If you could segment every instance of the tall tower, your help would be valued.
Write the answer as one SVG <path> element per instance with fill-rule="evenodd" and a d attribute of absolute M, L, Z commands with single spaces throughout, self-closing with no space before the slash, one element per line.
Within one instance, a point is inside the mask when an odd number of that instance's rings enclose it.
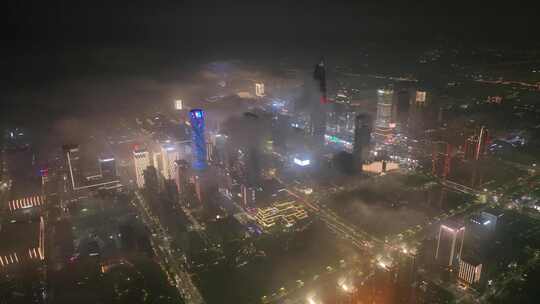
<path fill-rule="evenodd" d="M 205 112 L 201 109 L 194 109 L 190 111 L 190 119 L 192 130 L 192 140 L 194 159 L 192 165 L 193 169 L 198 170 L 203 170 L 207 167 L 206 160 L 206 154 L 205 129 Z"/>
<path fill-rule="evenodd" d="M 316 65 L 314 69 L 313 78 L 317 85 L 317 95 L 319 99 L 315 101 L 316 99 L 310 100 L 311 118 L 311 133 L 314 138 L 315 144 L 322 147 L 324 144 L 324 136 L 326 132 L 326 108 L 325 104 L 329 102 L 327 98 L 326 75 L 326 70 L 324 58 L 322 58 L 319 64 Z"/>
<path fill-rule="evenodd" d="M 144 172 L 150 165 L 150 155 L 148 151 L 144 149 L 140 149 L 136 148 L 133 152 L 135 170 L 137 187 L 139 188 L 143 188 L 145 184 L 144 173 Z"/>
<path fill-rule="evenodd" d="M 365 150 L 370 141 L 371 131 L 371 120 L 368 114 L 358 114 L 355 119 L 354 140 L 353 150 L 354 164 L 356 171 L 362 171 L 363 155 Z"/>

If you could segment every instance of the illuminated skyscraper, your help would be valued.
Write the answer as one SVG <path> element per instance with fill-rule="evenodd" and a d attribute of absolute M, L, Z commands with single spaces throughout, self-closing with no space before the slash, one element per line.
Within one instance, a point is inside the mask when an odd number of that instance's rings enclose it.
<path fill-rule="evenodd" d="M 378 89 L 377 92 L 377 111 L 376 126 L 380 128 L 389 128 L 392 121 L 393 92 L 393 90 L 389 89 Z"/>
<path fill-rule="evenodd" d="M 476 160 L 479 160 L 481 156 L 485 154 L 488 137 L 488 130 L 483 126 L 482 125 L 478 138 L 478 143 L 476 151 Z"/>
<path fill-rule="evenodd" d="M 478 135 L 473 135 L 468 138 L 467 139 L 464 146 L 464 155 L 465 159 L 470 160 L 479 160 L 486 152 L 486 147 L 488 143 L 488 130 L 483 126 L 482 126 Z"/>
<path fill-rule="evenodd" d="M 454 223 L 448 223 L 446 224 L 441 224 L 437 242 L 437 247 L 435 257 L 437 261 L 446 266 L 455 266 L 460 257 L 462 253 L 465 234 L 465 226 Z"/>
<path fill-rule="evenodd" d="M 394 97 L 393 90 L 389 89 L 378 89 L 377 92 L 377 111 L 375 123 L 375 134 L 376 134 L 382 137 L 388 137 L 395 126 L 395 122 L 393 120 L 393 101 Z"/>
<path fill-rule="evenodd" d="M 65 155 L 66 159 L 65 159 L 71 184 L 72 189 L 74 190 L 79 187 L 82 181 L 82 176 L 80 168 L 80 164 L 79 147 L 78 145 L 63 145 L 63 151 Z"/>
<path fill-rule="evenodd" d="M 192 140 L 194 159 L 192 165 L 193 169 L 198 170 L 203 170 L 207 167 L 206 160 L 207 153 L 206 153 L 205 130 L 205 112 L 201 109 L 194 109 L 190 111 L 190 119 L 192 130 Z"/>
<path fill-rule="evenodd" d="M 135 149 L 133 152 L 135 170 L 137 187 L 139 188 L 143 188 L 145 184 L 144 173 L 145 170 L 151 165 L 150 162 L 150 155 L 148 151 L 144 149 Z"/>

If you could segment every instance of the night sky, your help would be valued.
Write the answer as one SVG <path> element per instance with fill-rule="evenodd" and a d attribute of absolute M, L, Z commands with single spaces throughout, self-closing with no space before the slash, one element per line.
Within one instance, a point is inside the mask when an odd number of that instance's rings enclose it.
<path fill-rule="evenodd" d="M 4 14 L 3 41 L 9 46 L 2 49 L 1 63 L 4 76 L 0 86 L 4 120 L 16 118 L 18 109 L 38 109 L 55 112 L 66 101 L 60 98 L 55 101 L 48 90 L 60 86 L 66 81 L 82 79 L 115 79 L 128 75 L 141 75 L 153 77 L 164 67 L 183 69 L 197 63 L 215 59 L 244 58 L 271 60 L 279 56 L 299 57 L 306 56 L 316 57 L 336 50 L 354 53 L 356 49 L 370 43 L 377 43 L 395 52 L 405 51 L 440 41 L 458 45 L 476 45 L 489 44 L 524 48 L 537 47 L 538 23 L 534 8 L 524 5 L 472 4 L 440 4 L 435 1 L 403 1 L 399 2 L 359 1 L 353 5 L 346 1 L 264 1 L 252 1 L 241 3 L 198 1 L 187 2 L 177 1 L 13 1 L 3 7 Z M 50 103 L 59 103 L 56 107 L 50 107 Z"/>

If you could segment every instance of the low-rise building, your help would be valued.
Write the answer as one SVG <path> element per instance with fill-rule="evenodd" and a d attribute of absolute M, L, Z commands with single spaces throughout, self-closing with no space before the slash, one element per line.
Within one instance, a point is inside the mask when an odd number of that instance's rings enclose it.
<path fill-rule="evenodd" d="M 308 214 L 302 207 L 297 204 L 295 200 L 290 200 L 282 202 L 275 203 L 268 207 L 259 209 L 256 215 L 257 222 L 262 228 L 267 229 L 272 227 L 276 225 L 282 225 L 286 227 L 291 227 L 297 223 L 297 222 L 308 218 Z"/>

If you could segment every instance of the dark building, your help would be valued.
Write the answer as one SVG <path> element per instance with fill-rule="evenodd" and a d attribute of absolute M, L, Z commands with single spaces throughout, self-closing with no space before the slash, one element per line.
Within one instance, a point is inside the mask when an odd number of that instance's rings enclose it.
<path fill-rule="evenodd" d="M 397 124 L 397 127 L 402 130 L 406 130 L 408 127 L 409 117 L 409 113 L 410 107 L 414 104 L 416 96 L 416 89 L 410 84 L 397 84 L 394 88 L 394 101 L 393 114 L 395 118 L 394 120 Z"/>
<path fill-rule="evenodd" d="M 355 122 L 354 137 L 353 151 L 354 165 L 357 171 L 362 171 L 362 165 L 367 149 L 370 142 L 371 134 L 371 118 L 366 114 L 360 114 L 356 116 Z"/>
<path fill-rule="evenodd" d="M 160 184 L 157 169 L 153 166 L 148 166 L 144 171 L 144 192 L 153 212 L 157 214 L 160 214 L 155 212 L 161 211 L 159 209 L 159 202 Z"/>
<path fill-rule="evenodd" d="M 466 140 L 463 151 L 464 153 L 464 158 L 467 160 L 475 160 L 476 158 L 476 152 L 478 145 L 478 138 L 475 136 L 471 136 L 466 139 Z"/>
<path fill-rule="evenodd" d="M 228 150 L 229 147 L 228 138 L 226 135 L 222 134 L 217 134 L 215 138 L 214 155 L 214 162 L 217 164 L 225 166 L 229 166 L 230 158 L 230 154 Z"/>
<path fill-rule="evenodd" d="M 178 160 L 175 162 L 176 170 L 176 175 L 174 180 L 175 180 L 177 190 L 181 198 L 185 192 L 186 192 L 190 177 L 190 171 L 189 164 L 187 161 L 183 160 Z"/>
<path fill-rule="evenodd" d="M 443 142 L 433 142 L 432 163 L 432 174 L 439 177 L 443 178 L 447 178 L 449 176 L 451 168 L 452 147 L 449 143 Z"/>
<path fill-rule="evenodd" d="M 324 58 L 322 58 L 320 62 L 315 66 L 313 76 L 317 93 L 309 100 L 311 123 L 310 130 L 316 146 L 320 147 L 324 146 L 324 136 L 326 132 L 326 118 L 327 107 L 325 106 L 328 102 L 327 95 L 326 74 L 326 70 Z"/>
<path fill-rule="evenodd" d="M 115 159 L 112 157 L 102 157 L 100 158 L 99 159 L 99 165 L 100 173 L 102 177 L 107 179 L 114 178 L 117 176 L 116 165 Z"/>
<path fill-rule="evenodd" d="M 287 135 L 290 129 L 290 116 L 277 114 L 272 120 L 272 131 L 273 149 L 286 154 L 287 149 L 286 145 L 287 139 Z"/>
<path fill-rule="evenodd" d="M 203 205 L 212 204 L 216 198 L 218 193 L 218 185 L 217 181 L 215 177 L 217 173 L 212 170 L 209 171 L 199 172 L 194 178 L 195 194 L 198 201 Z"/>
<path fill-rule="evenodd" d="M 233 179 L 231 173 L 227 168 L 223 166 L 219 166 L 217 169 L 218 184 L 218 188 L 219 192 L 226 196 L 230 198 L 232 198 L 232 193 Z"/>
<path fill-rule="evenodd" d="M 256 187 L 260 184 L 261 178 L 261 160 L 262 154 L 260 151 L 260 147 L 256 146 L 253 146 L 248 149 L 245 161 L 246 179 L 248 185 L 252 187 Z"/>

